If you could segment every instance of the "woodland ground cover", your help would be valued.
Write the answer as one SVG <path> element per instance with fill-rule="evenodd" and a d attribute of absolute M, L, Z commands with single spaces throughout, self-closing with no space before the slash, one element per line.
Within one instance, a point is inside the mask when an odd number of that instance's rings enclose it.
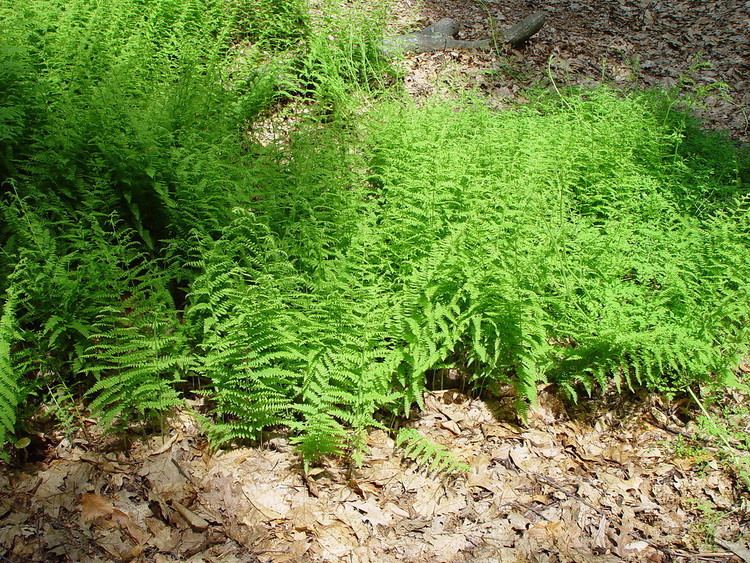
<path fill-rule="evenodd" d="M 81 398 L 106 427 L 126 428 L 200 393 L 208 400 L 201 416 L 215 445 L 257 438 L 264 429 L 287 426 L 306 462 L 333 453 L 361 456 L 367 431 L 419 407 L 428 377 L 442 369 L 459 369 L 477 391 L 513 385 L 520 413 L 535 399 L 537 384 L 548 381 L 571 400 L 616 386 L 679 393 L 698 383 L 733 384 L 733 371 L 747 350 L 750 283 L 747 157 L 720 135 L 703 132 L 679 107 L 678 92 L 617 93 L 605 89 L 536 93 L 530 105 L 498 113 L 477 97 L 416 107 L 387 85 L 392 71 L 378 56 L 379 29 L 356 12 L 330 6 L 312 17 L 299 2 L 90 2 L 24 1 L 0 8 L 0 172 L 3 182 L 0 268 L 4 310 L 0 322 L 0 442 L 20 438 L 32 405 L 48 401 L 55 388 Z M 307 106 L 310 114 L 284 144 L 252 144 L 245 132 L 269 107 L 292 100 Z M 421 458 L 458 467 L 432 446 L 403 434 Z"/>

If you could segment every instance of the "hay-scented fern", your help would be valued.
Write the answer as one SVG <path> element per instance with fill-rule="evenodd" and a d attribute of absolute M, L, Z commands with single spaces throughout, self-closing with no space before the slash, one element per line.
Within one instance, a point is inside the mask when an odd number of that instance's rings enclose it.
<path fill-rule="evenodd" d="M 253 119 L 275 99 L 265 91 L 276 88 L 271 67 L 258 65 L 248 77 L 227 72 L 241 56 L 234 43 L 246 40 L 278 51 L 294 47 L 296 60 L 305 52 L 300 46 L 308 31 L 304 2 L 138 0 L 134 1 L 22 0 L 0 6 L 0 83 L 0 295 L 8 289 L 10 273 L 19 269 L 17 324 L 23 329 L 28 366 L 12 365 L 19 379 L 25 379 L 42 397 L 47 374 L 58 376 L 73 388 L 90 385 L 92 372 L 101 376 L 89 397 L 98 396 L 92 407 L 107 422 L 127 423 L 127 415 L 150 409 L 160 411 L 176 401 L 173 385 L 186 367 L 177 320 L 191 272 L 184 264 L 190 253 L 190 232 L 217 236 L 230 221 L 232 207 L 251 201 L 253 179 L 243 161 L 252 158 L 243 134 Z M 146 278 L 159 280 L 160 289 L 137 295 Z M 283 60 L 276 65 L 293 72 L 294 65 Z M 168 253 L 170 262 L 153 258 Z"/>
<path fill-rule="evenodd" d="M 175 386 L 183 379 L 192 359 L 186 355 L 184 339 L 176 317 L 174 305 L 164 285 L 164 277 L 152 274 L 153 266 L 146 263 L 142 277 L 133 279 L 132 292 L 122 296 L 119 305 L 103 309 L 94 327 L 96 331 L 90 338 L 92 345 L 88 351 L 86 372 L 93 374 L 97 380 L 87 393 L 93 397 L 90 408 L 106 429 L 115 425 L 125 426 L 134 421 L 141 421 L 147 416 L 168 411 L 178 404 L 179 398 Z"/>
<path fill-rule="evenodd" d="M 267 0 L 145 1 L 21 0 L 12 7 L 0 7 L 0 74 L 10 86 L 0 86 L 0 181 L 5 189 L 0 207 L 0 287 L 5 305 L 1 341 L 11 347 L 10 325 L 19 326 L 28 364 L 2 364 L 4 432 L 10 432 L 19 395 L 9 381 L 34 382 L 36 374 L 54 372 L 71 388 L 90 382 L 91 407 L 105 423 L 120 426 L 175 405 L 189 380 L 205 395 L 215 422 L 208 433 L 217 445 L 259 437 L 268 427 L 287 426 L 307 465 L 326 454 L 362 455 L 367 429 L 421 405 L 426 375 L 453 366 L 469 372 L 478 389 L 512 383 L 522 410 L 534 399 L 538 382 L 551 381 L 573 398 L 609 386 L 641 386 L 671 392 L 697 381 L 722 381 L 747 347 L 750 295 L 748 188 L 734 147 L 676 116 L 672 102 L 653 95 L 620 96 L 604 90 L 582 92 L 504 112 L 490 111 L 478 99 L 424 106 L 368 101 L 367 111 L 352 103 L 355 93 L 372 93 L 381 86 L 384 67 L 377 54 L 380 26 L 364 26 L 343 7 L 308 18 L 301 3 Z M 282 146 L 254 147 L 243 132 L 258 114 L 280 97 L 298 97 L 313 116 Z"/>
<path fill-rule="evenodd" d="M 0 447 L 4 446 L 8 438 L 15 430 L 16 412 L 20 397 L 18 376 L 11 360 L 11 348 L 16 340 L 16 328 L 15 309 L 18 296 L 15 289 L 11 288 L 7 293 L 3 304 L 0 316 Z"/>
<path fill-rule="evenodd" d="M 361 433 L 387 410 L 409 415 L 412 405 L 421 403 L 426 373 L 442 367 L 468 368 L 478 388 L 506 382 L 515 386 L 521 410 L 533 400 L 538 383 L 551 380 L 573 398 L 612 385 L 675 391 L 695 381 L 722 380 L 748 345 L 749 289 L 747 187 L 735 176 L 710 172 L 738 167 L 730 148 L 718 163 L 683 150 L 685 131 L 670 129 L 650 97 L 625 97 L 601 89 L 508 112 L 494 112 L 473 101 L 416 108 L 400 104 L 377 105 L 356 127 L 309 128 L 294 138 L 292 152 L 284 158 L 267 157 L 279 166 L 275 177 L 265 162 L 266 182 L 253 205 L 253 221 L 262 227 L 263 248 L 252 250 L 253 260 L 233 282 L 236 307 L 277 327 L 273 364 L 290 383 L 274 390 L 298 437 L 294 439 L 309 460 L 322 454 L 362 451 Z M 244 436 L 242 425 L 262 419 L 238 417 L 223 419 L 225 435 Z M 242 296 L 251 292 L 262 296 L 267 309 Z M 696 205 L 696 192 L 703 193 L 704 205 Z M 253 358 L 252 342 L 241 346 Z M 217 401 L 225 392 L 216 386 Z"/>
<path fill-rule="evenodd" d="M 403 456 L 414 461 L 418 466 L 427 470 L 448 473 L 467 473 L 470 469 L 469 465 L 459 460 L 453 452 L 444 446 L 431 440 L 413 428 L 402 428 L 398 433 L 395 443 L 396 447 L 402 449 Z"/>
<path fill-rule="evenodd" d="M 63 196 L 63 204 L 73 206 L 87 197 L 93 183 L 105 186 L 112 198 L 108 211 L 116 211 L 151 250 L 160 246 L 161 239 L 184 236 L 197 225 L 220 229 L 229 220 L 224 211 L 243 201 L 246 191 L 237 187 L 243 173 L 236 166 L 243 154 L 242 131 L 263 107 L 255 86 L 260 78 L 231 80 L 225 70 L 238 55 L 230 49 L 245 9 L 222 0 L 177 2 L 166 0 L 86 2 L 82 1 L 24 0 L 0 9 L 0 54 L 14 91 L 0 90 L 0 118 L 9 125 L 8 140 L 3 135 L 3 152 L 26 157 L 14 166 L 21 198 L 34 190 Z M 255 19 L 276 16 L 255 10 Z M 272 9 L 262 1 L 258 9 Z"/>

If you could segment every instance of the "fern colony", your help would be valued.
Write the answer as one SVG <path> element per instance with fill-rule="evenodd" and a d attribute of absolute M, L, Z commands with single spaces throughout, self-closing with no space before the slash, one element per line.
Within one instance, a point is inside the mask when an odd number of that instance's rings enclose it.
<path fill-rule="evenodd" d="M 381 425 L 387 412 L 406 416 L 422 399 L 427 374 L 451 365 L 465 370 L 479 389 L 512 383 L 522 410 L 540 382 L 553 382 L 571 398 L 613 385 L 674 391 L 701 380 L 727 383 L 750 337 L 750 222 L 747 181 L 739 153 L 727 142 L 704 133 L 673 109 L 674 98 L 653 94 L 617 95 L 604 89 L 539 99 L 528 107 L 496 113 L 474 100 L 416 108 L 405 102 L 380 101 L 352 114 L 357 92 L 382 92 L 385 68 L 377 56 L 377 29 L 352 26 L 350 17 L 312 22 L 300 3 L 269 0 L 102 0 L 23 0 L 0 8 L 0 174 L 2 181 L 0 279 L 0 443 L 17 431 L 18 405 L 43 399 L 46 382 L 54 376 L 89 398 L 90 409 L 108 426 L 122 426 L 174 407 L 189 393 L 206 397 L 208 433 L 217 445 L 254 438 L 269 426 L 288 426 L 306 461 L 325 454 L 362 453 L 367 429 Z M 310 116 L 287 143 L 262 147 L 245 134 L 268 106 L 287 100 L 306 106 Z M 411 455 L 451 468 L 454 461 L 406 431 L 399 438 Z"/>

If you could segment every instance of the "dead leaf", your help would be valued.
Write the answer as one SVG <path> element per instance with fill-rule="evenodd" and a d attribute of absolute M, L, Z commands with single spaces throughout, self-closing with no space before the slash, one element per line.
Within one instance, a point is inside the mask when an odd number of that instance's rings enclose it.
<path fill-rule="evenodd" d="M 440 426 L 443 428 L 448 430 L 455 435 L 458 436 L 461 434 L 461 430 L 457 423 L 452 420 L 441 422 Z"/>
<path fill-rule="evenodd" d="M 505 423 L 489 424 L 481 424 L 481 429 L 486 439 L 494 437 L 501 438 L 518 438 L 522 433 L 521 429 Z"/>
<path fill-rule="evenodd" d="M 169 439 L 165 439 L 163 436 L 156 439 L 154 445 L 158 448 L 147 455 L 152 456 L 159 455 L 171 449 L 180 436 L 176 431 Z M 161 445 L 158 443 L 161 442 Z"/>
<path fill-rule="evenodd" d="M 194 530 L 204 530 L 208 528 L 209 524 L 206 520 L 189 509 L 177 501 L 173 501 L 172 505 L 176 510 L 188 523 Z"/>
<path fill-rule="evenodd" d="M 252 485 L 254 486 L 243 486 L 242 491 L 244 495 L 254 508 L 259 512 L 268 520 L 282 519 L 290 509 L 289 505 L 285 504 L 278 494 L 274 491 L 266 488 Z"/>
<path fill-rule="evenodd" d="M 630 454 L 625 451 L 623 444 L 616 444 L 618 445 L 613 445 L 605 449 L 603 453 L 603 457 L 608 460 L 623 465 L 627 463 L 630 458 Z"/>
<path fill-rule="evenodd" d="M 107 518 L 111 516 L 115 508 L 113 504 L 106 498 L 95 494 L 84 494 L 81 498 L 81 517 L 84 522 L 93 522 L 100 518 Z"/>
<path fill-rule="evenodd" d="M 434 561 L 445 562 L 453 561 L 460 552 L 465 549 L 472 547 L 464 534 L 440 534 L 426 538 L 434 549 L 435 554 Z"/>
<path fill-rule="evenodd" d="M 179 537 L 177 532 L 156 518 L 148 518 L 145 522 L 147 528 L 151 535 L 147 543 L 155 547 L 162 552 L 172 552 L 175 548 L 179 540 Z"/>
<path fill-rule="evenodd" d="M 111 555 L 114 560 L 119 560 L 130 561 L 139 555 L 142 550 L 131 542 L 123 538 L 119 530 L 113 529 L 97 537 L 97 545 Z"/>
<path fill-rule="evenodd" d="M 750 563 L 750 549 L 746 548 L 748 547 L 738 542 L 731 542 L 726 540 L 716 539 L 716 543 L 722 547 L 730 551 L 741 559 L 742 559 L 743 563 Z"/>
<path fill-rule="evenodd" d="M 144 462 L 138 474 L 147 478 L 150 485 L 150 492 L 164 502 L 173 501 L 184 502 L 189 496 L 189 492 L 187 487 L 188 481 L 173 460 L 172 456 L 172 452 L 168 451 L 163 453 L 149 456 Z"/>
<path fill-rule="evenodd" d="M 511 449 L 509 453 L 510 458 L 519 469 L 526 471 L 531 469 L 536 463 L 528 448 L 521 446 L 516 446 Z"/>
<path fill-rule="evenodd" d="M 390 525 L 392 518 L 390 514 L 382 510 L 373 497 L 369 497 L 366 502 L 351 502 L 346 504 L 355 508 L 364 514 L 363 519 L 374 526 L 380 525 L 385 526 Z"/>

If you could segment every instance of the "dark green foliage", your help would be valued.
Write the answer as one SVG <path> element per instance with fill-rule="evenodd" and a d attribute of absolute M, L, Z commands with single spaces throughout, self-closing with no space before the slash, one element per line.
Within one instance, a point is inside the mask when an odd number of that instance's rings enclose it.
<path fill-rule="evenodd" d="M 14 315 L 21 335 L 13 349 L 21 355 L 5 376 L 24 379 L 24 391 L 42 397 L 48 375 L 76 389 L 89 384 L 92 408 L 107 423 L 128 423 L 135 415 L 164 410 L 178 401 L 174 385 L 185 376 L 196 354 L 194 380 L 210 382 L 221 423 L 214 428 L 217 441 L 254 436 L 266 425 L 293 421 L 292 409 L 301 385 L 280 362 L 301 358 L 299 351 L 289 351 L 292 339 L 282 337 L 284 319 L 273 308 L 281 291 L 248 290 L 246 276 L 262 271 L 269 277 L 269 264 L 252 264 L 242 257 L 248 248 L 260 248 L 255 260 L 268 261 L 260 232 L 232 224 L 232 210 L 257 198 L 267 172 L 255 165 L 244 135 L 249 122 L 275 100 L 299 92 L 323 99 L 326 80 L 340 82 L 338 67 L 348 53 L 313 38 L 314 50 L 306 46 L 312 30 L 304 2 L 131 0 L 98 2 L 47 0 L 26 0 L 0 7 L 0 179 L 4 195 L 0 203 L 0 292 L 10 291 L 9 275 L 15 271 L 14 294 L 21 296 Z M 179 320 L 185 294 L 192 294 L 186 335 Z M 337 63 L 310 74 L 310 61 L 323 58 Z M 6 384 L 8 405 L 17 403 L 22 389 Z M 213 255 L 195 260 L 197 246 Z M 329 36 L 335 21 L 316 31 Z M 224 282 L 227 294 L 213 292 Z M 244 419 L 242 428 L 228 422 Z M 227 281 L 234 271 L 241 279 Z"/>
<path fill-rule="evenodd" d="M 33 70 L 24 47 L 7 42 L 0 42 L 0 181 L 15 172 L 14 161 L 18 156 L 19 148 L 23 152 L 22 144 L 29 121 L 32 117 L 31 110 L 36 109 L 30 104 L 26 105 L 24 100 L 33 96 L 32 89 L 32 80 Z"/>
<path fill-rule="evenodd" d="M 174 304 L 165 286 L 165 276 L 152 274 L 159 269 L 147 262 L 141 266 L 144 273 L 130 280 L 129 292 L 120 296 L 120 304 L 103 309 L 94 326 L 95 333 L 89 337 L 92 344 L 86 355 L 87 365 L 85 371 L 96 375 L 97 382 L 87 392 L 95 397 L 90 406 L 92 413 L 98 416 L 106 429 L 116 422 L 125 423 L 143 420 L 144 415 L 166 411 L 177 405 L 180 400 L 174 386 L 182 380 L 190 364 L 190 358 L 186 356 L 185 342 L 177 321 Z"/>
<path fill-rule="evenodd" d="M 297 46 L 309 36 L 310 26 L 306 3 L 302 0 L 228 0 L 228 6 L 233 16 L 234 24 L 234 38 L 242 40 L 246 40 L 252 43 L 261 43 L 264 48 L 270 48 L 276 50 L 282 50 Z"/>
<path fill-rule="evenodd" d="M 239 136 L 238 124 L 250 116 L 237 114 L 248 91 L 225 89 L 221 79 L 231 24 L 222 1 L 108 1 L 99 3 L 26 0 L 1 10 L 0 51 L 9 62 L 14 96 L 0 91 L 1 101 L 11 121 L 11 140 L 25 137 L 31 157 L 25 163 L 11 157 L 10 168 L 21 176 L 16 189 L 25 198 L 32 188 L 44 196 L 51 190 L 64 206 L 73 207 L 86 197 L 94 180 L 107 195 L 108 202 L 151 249 L 163 238 L 187 233 L 196 220 L 223 222 L 215 211 L 233 202 L 231 158 L 239 153 L 238 138 L 231 142 L 230 135 Z"/>
<path fill-rule="evenodd" d="M 174 374 L 183 370 L 187 360 L 179 355 L 184 352 L 174 302 L 165 287 L 172 271 L 146 259 L 135 234 L 121 228 L 109 218 L 91 208 L 69 215 L 41 207 L 31 212 L 28 200 L 14 202 L 3 208 L 6 216 L 14 222 L 20 258 L 12 286 L 24 297 L 15 310 L 22 330 L 15 367 L 19 375 L 28 374 L 34 376 L 24 383 L 26 393 L 42 396 L 48 388 L 48 376 L 58 381 L 62 376 L 75 385 L 87 373 L 97 374 L 89 394 L 100 393 L 91 407 L 108 425 L 121 415 L 163 410 L 177 401 L 172 384 L 179 380 Z"/>

